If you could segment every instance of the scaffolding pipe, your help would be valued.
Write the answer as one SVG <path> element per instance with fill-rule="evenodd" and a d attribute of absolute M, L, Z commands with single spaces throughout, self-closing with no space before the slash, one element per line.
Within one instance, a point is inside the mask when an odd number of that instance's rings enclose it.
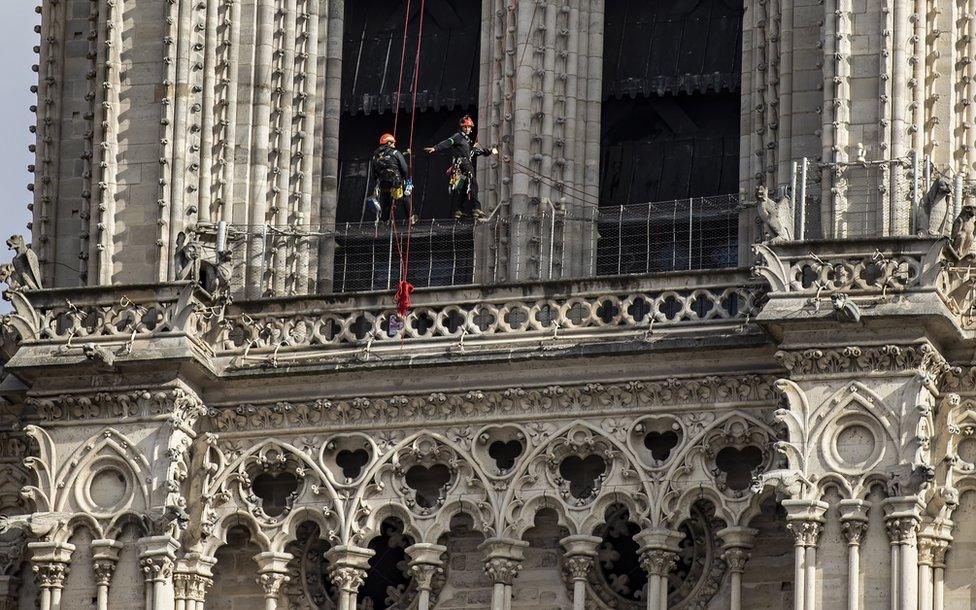
<path fill-rule="evenodd" d="M 802 157 L 801 167 L 799 193 L 799 224 L 798 239 L 802 241 L 805 237 L 805 224 L 806 188 L 809 162 L 807 157 Z"/>
<path fill-rule="evenodd" d="M 690 271 L 692 268 L 693 244 L 693 198 L 689 198 L 689 228 L 688 237 L 689 241 L 688 246 L 688 270 Z"/>

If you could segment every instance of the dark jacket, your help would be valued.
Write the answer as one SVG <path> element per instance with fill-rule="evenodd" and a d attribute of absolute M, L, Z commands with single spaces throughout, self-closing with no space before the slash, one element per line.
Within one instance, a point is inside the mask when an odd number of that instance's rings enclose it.
<path fill-rule="evenodd" d="M 453 158 L 459 165 L 462 172 L 467 175 L 473 174 L 474 168 L 474 159 L 478 156 L 489 156 L 492 151 L 474 143 L 473 138 L 462 133 L 458 132 L 433 147 L 436 152 L 450 150 Z"/>
<path fill-rule="evenodd" d="M 409 172 L 407 163 L 403 154 L 394 147 L 383 145 L 376 149 L 373 154 L 371 165 L 372 180 L 377 181 L 384 186 L 396 186 L 402 184 Z"/>

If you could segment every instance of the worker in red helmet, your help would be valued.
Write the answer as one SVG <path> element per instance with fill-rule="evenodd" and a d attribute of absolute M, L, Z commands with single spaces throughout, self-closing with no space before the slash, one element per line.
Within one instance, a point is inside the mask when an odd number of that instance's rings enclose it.
<path fill-rule="evenodd" d="M 486 148 L 479 145 L 473 134 L 475 125 L 471 116 L 465 116 L 460 121 L 459 132 L 434 146 L 424 149 L 428 154 L 444 151 L 451 151 L 452 163 L 449 173 L 449 192 L 451 196 L 451 212 L 454 219 L 460 219 L 467 215 L 472 215 L 477 221 L 485 217 L 478 199 L 478 186 L 475 165 L 478 156 L 498 155 L 498 148 Z"/>
<path fill-rule="evenodd" d="M 413 186 L 408 178 L 409 172 L 407 163 L 404 156 L 396 147 L 395 136 L 386 132 L 380 138 L 378 147 L 371 158 L 369 182 L 373 184 L 373 195 L 366 200 L 377 216 L 387 221 L 399 216 L 403 219 L 410 218 L 408 206 L 402 202 L 411 195 Z"/>

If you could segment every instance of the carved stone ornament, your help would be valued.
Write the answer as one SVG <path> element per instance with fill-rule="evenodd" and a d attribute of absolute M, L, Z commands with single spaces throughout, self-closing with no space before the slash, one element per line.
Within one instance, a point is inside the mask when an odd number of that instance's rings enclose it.
<path fill-rule="evenodd" d="M 677 563 L 679 558 L 677 553 L 660 549 L 653 549 L 642 554 L 640 558 L 641 566 L 648 574 L 661 577 L 666 576 L 673 570 Z"/>
<path fill-rule="evenodd" d="M 486 574 L 491 582 L 496 584 L 499 583 L 511 586 L 521 570 L 522 562 L 513 559 L 498 557 L 486 560 L 484 569 Z"/>
<path fill-rule="evenodd" d="M 366 575 L 366 571 L 362 569 L 348 566 L 341 566 L 333 569 L 330 573 L 330 578 L 333 584 L 341 590 L 354 595 L 365 581 Z"/>
<path fill-rule="evenodd" d="M 744 571 L 746 562 L 747 562 L 751 555 L 749 551 L 741 548 L 731 548 L 723 551 L 722 558 L 726 563 L 730 572 L 742 574 Z"/>
<path fill-rule="evenodd" d="M 37 585 L 42 588 L 62 588 L 69 571 L 68 564 L 60 562 L 44 562 L 32 566 Z"/>
<path fill-rule="evenodd" d="M 840 522 L 843 535 L 848 544 L 852 546 L 857 546 L 864 540 L 868 529 L 868 521 L 851 519 Z"/>
<path fill-rule="evenodd" d="M 414 578 L 418 589 L 423 590 L 431 590 L 432 588 L 434 579 L 438 576 L 444 574 L 444 569 L 440 566 L 425 564 L 415 564 L 410 567 L 410 573 Z"/>
<path fill-rule="evenodd" d="M 289 580 L 289 576 L 285 574 L 273 572 L 258 574 L 256 581 L 264 592 L 266 597 L 273 599 L 277 598 L 282 588 Z"/>
<path fill-rule="evenodd" d="M 111 582 L 116 566 L 117 562 L 112 560 L 102 559 L 93 561 L 93 570 L 96 582 L 99 585 L 108 586 Z"/>
<path fill-rule="evenodd" d="M 809 547 L 816 547 L 823 530 L 823 523 L 817 520 L 791 520 L 787 525 L 787 529 L 793 534 L 796 546 Z"/>
<path fill-rule="evenodd" d="M 886 518 L 885 525 L 889 540 L 894 544 L 913 544 L 917 536 L 919 522 L 917 518 L 913 517 Z"/>
<path fill-rule="evenodd" d="M 624 411 L 642 411 L 656 406 L 701 405 L 725 403 L 774 402 L 773 376 L 747 375 L 740 377 L 673 378 L 612 384 L 591 383 L 572 386 L 520 387 L 488 391 L 474 390 L 461 392 L 389 397 L 361 397 L 318 400 L 300 403 L 280 402 L 269 405 L 243 405 L 230 408 L 214 408 L 209 412 L 216 432 L 225 432 L 344 425 L 368 423 L 418 421 L 427 424 L 432 420 L 467 420 L 488 416 L 525 417 L 527 413 L 548 415 L 586 413 L 600 408 Z"/>
<path fill-rule="evenodd" d="M 161 581 L 169 579 L 173 573 L 174 565 L 173 560 L 167 557 L 159 556 L 153 556 L 151 557 L 145 557 L 140 559 L 140 564 L 143 574 L 147 581 Z"/>
<path fill-rule="evenodd" d="M 574 556 L 565 559 L 564 564 L 572 581 L 581 580 L 587 580 L 589 574 L 593 566 L 593 558 L 588 556 Z"/>
<path fill-rule="evenodd" d="M 874 372 L 897 372 L 917 370 L 937 378 L 953 369 L 930 343 L 920 344 L 872 346 L 868 347 L 851 346 L 842 348 L 794 350 L 783 350 L 776 352 L 775 357 L 792 375 L 823 375 Z"/>

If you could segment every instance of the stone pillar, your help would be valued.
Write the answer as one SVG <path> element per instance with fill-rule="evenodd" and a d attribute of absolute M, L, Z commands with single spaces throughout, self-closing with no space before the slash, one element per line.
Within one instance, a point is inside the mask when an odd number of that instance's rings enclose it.
<path fill-rule="evenodd" d="M 847 606 L 848 610 L 860 610 L 860 546 L 868 529 L 868 513 L 871 506 L 870 502 L 859 500 L 848 499 L 840 501 L 838 508 L 839 518 L 843 534 L 848 544 L 848 579 Z"/>
<path fill-rule="evenodd" d="M 742 610 L 741 593 L 741 581 L 745 564 L 750 556 L 750 552 L 753 547 L 753 541 L 758 531 L 751 528 L 739 526 L 735 526 L 722 529 L 716 533 L 723 540 L 723 558 L 727 563 L 730 575 L 730 610 Z"/>
<path fill-rule="evenodd" d="M 889 498 L 883 501 L 882 506 L 886 513 L 886 527 L 891 545 L 892 590 L 891 595 L 893 610 L 918 610 L 918 552 L 917 537 L 920 520 L 920 510 L 915 496 Z"/>
<path fill-rule="evenodd" d="M 258 574 L 257 581 L 264 591 L 265 599 L 265 610 L 277 610 L 279 596 L 282 586 L 290 580 L 287 574 L 287 564 L 294 557 L 288 553 L 263 552 L 256 555 L 254 559 L 258 566 Z"/>
<path fill-rule="evenodd" d="M 811 500 L 783 500 L 782 504 L 787 512 L 787 527 L 793 533 L 795 540 L 794 554 L 795 558 L 794 573 L 794 587 L 795 593 L 794 606 L 795 610 L 816 610 L 816 549 L 823 526 L 825 513 L 828 507 L 828 503 Z"/>
<path fill-rule="evenodd" d="M 92 540 L 93 568 L 95 574 L 97 587 L 97 610 L 108 610 L 108 595 L 111 582 L 123 545 L 113 540 L 105 539 Z"/>
<path fill-rule="evenodd" d="M 666 610 L 667 606 L 668 582 L 668 576 L 678 560 L 678 545 L 684 537 L 683 533 L 677 531 L 659 528 L 640 531 L 634 538 L 640 546 L 638 553 L 640 558 L 641 565 L 647 574 L 648 581 L 646 598 L 648 610 Z"/>
<path fill-rule="evenodd" d="M 520 540 L 499 538 L 489 538 L 478 547 L 485 553 L 485 572 L 493 584 L 491 610 L 511 610 L 514 579 L 518 576 L 524 556 L 524 550 L 528 547 L 528 543 Z"/>
<path fill-rule="evenodd" d="M 40 597 L 39 610 L 59 610 L 61 603 L 61 593 L 69 568 L 71 555 L 75 549 L 74 545 L 68 543 L 48 542 L 33 542 L 28 544 L 28 548 L 31 552 L 31 559 Z"/>
<path fill-rule="evenodd" d="M 406 552 L 411 559 L 409 565 L 410 571 L 416 579 L 418 592 L 418 599 L 417 610 L 431 610 L 430 601 L 433 577 L 444 573 L 441 556 L 448 549 L 444 546 L 426 543 L 418 543 L 407 548 Z"/>
<path fill-rule="evenodd" d="M 368 560 L 374 555 L 374 551 L 364 548 L 341 545 L 329 550 L 324 556 L 330 564 L 330 577 L 332 582 L 338 589 L 338 599 L 337 610 L 356 610 L 357 591 L 365 580 L 367 571 L 369 567 Z"/>
<path fill-rule="evenodd" d="M 212 567 L 217 563 L 214 557 L 203 556 L 198 553 L 191 552 L 177 562 L 174 578 L 175 593 L 176 601 L 175 606 L 176 610 L 203 610 L 207 594 L 213 583 Z"/>
<path fill-rule="evenodd" d="M 917 536 L 918 544 L 918 570 L 919 610 L 942 610 L 944 603 L 944 584 L 945 554 L 949 544 L 952 525 L 951 521 L 924 524 Z"/>
<path fill-rule="evenodd" d="M 139 540 L 140 553 L 139 557 L 142 570 L 146 579 L 146 610 L 173 610 L 175 606 L 175 592 L 173 580 L 176 553 L 180 545 L 178 541 L 169 536 L 151 536 Z"/>
<path fill-rule="evenodd" d="M 597 547 L 602 541 L 601 537 L 582 535 L 572 535 L 561 539 L 560 543 L 565 550 L 565 559 L 573 584 L 573 610 L 586 610 L 586 583 L 591 569 L 597 556 Z"/>

